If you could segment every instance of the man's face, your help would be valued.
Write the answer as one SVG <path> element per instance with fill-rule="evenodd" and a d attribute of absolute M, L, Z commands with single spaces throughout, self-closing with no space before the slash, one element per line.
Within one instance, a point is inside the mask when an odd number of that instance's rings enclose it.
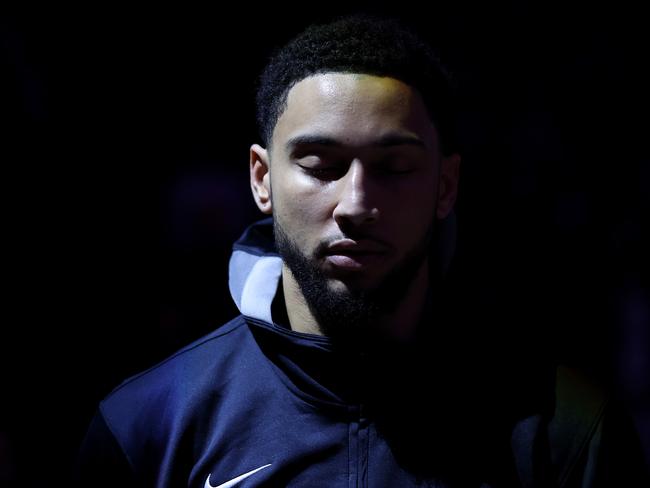
<path fill-rule="evenodd" d="M 289 92 L 286 108 L 276 123 L 269 154 L 260 148 L 261 156 L 270 171 L 259 183 L 269 191 L 267 205 L 258 204 L 264 212 L 273 213 L 276 229 L 280 229 L 283 237 L 325 281 L 325 289 L 333 293 L 370 293 L 386 285 L 386 281 L 412 262 L 425 266 L 426 245 L 438 205 L 438 179 L 442 161 L 437 134 L 419 94 L 409 86 L 393 78 L 354 74 L 330 73 L 312 76 L 297 83 Z"/>

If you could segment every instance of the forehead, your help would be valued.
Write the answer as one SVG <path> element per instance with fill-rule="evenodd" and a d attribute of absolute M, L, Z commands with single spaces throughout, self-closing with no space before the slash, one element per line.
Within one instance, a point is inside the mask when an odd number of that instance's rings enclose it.
<path fill-rule="evenodd" d="M 362 74 L 336 73 L 326 73 L 308 77 L 295 84 L 288 93 L 286 107 L 277 122 L 273 135 L 274 145 L 298 136 L 316 134 L 333 138 L 347 144 L 356 145 L 370 144 L 376 139 L 388 133 L 398 133 L 415 136 L 424 141 L 427 146 L 437 147 L 437 138 L 435 129 L 420 95 L 417 91 L 405 83 L 394 78 Z"/>

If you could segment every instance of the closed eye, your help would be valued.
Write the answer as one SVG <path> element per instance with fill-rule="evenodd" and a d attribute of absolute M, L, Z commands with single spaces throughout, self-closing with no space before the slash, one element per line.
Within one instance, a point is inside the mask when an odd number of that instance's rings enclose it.
<path fill-rule="evenodd" d="M 378 164 L 377 169 L 381 172 L 385 174 L 394 175 L 403 175 L 412 173 L 418 169 L 418 165 L 413 162 L 409 160 L 402 160 L 399 159 L 395 160 L 389 160 Z"/>
<path fill-rule="evenodd" d="M 307 174 L 318 179 L 325 180 L 334 180 L 340 178 L 345 173 L 344 169 L 338 166 L 315 167 L 298 164 L 302 171 Z"/>
<path fill-rule="evenodd" d="M 412 173 L 415 170 L 411 168 L 403 168 L 397 167 L 385 166 L 381 168 L 381 171 L 387 174 L 394 175 L 403 175 Z"/>

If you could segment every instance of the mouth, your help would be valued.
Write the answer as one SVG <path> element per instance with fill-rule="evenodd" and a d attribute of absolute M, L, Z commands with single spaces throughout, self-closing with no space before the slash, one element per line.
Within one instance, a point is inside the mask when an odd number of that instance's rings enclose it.
<path fill-rule="evenodd" d="M 348 272 L 361 271 L 370 267 L 375 266 L 385 259 L 388 249 L 385 245 L 377 241 L 368 239 L 355 240 L 351 239 L 342 239 L 334 242 L 327 247 L 324 253 L 325 264 L 333 270 L 343 271 Z"/>

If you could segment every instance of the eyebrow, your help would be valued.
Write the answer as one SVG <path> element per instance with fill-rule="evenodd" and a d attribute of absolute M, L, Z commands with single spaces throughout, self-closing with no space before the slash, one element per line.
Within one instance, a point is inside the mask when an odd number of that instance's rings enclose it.
<path fill-rule="evenodd" d="M 289 139 L 286 144 L 287 150 L 291 152 L 297 147 L 314 145 L 332 147 L 342 147 L 347 145 L 345 143 L 332 137 L 318 134 L 307 134 L 303 135 L 299 135 Z M 425 144 L 421 139 L 413 135 L 391 134 L 389 133 L 373 141 L 369 146 L 382 147 L 392 147 L 406 145 L 416 146 L 424 148 Z"/>

